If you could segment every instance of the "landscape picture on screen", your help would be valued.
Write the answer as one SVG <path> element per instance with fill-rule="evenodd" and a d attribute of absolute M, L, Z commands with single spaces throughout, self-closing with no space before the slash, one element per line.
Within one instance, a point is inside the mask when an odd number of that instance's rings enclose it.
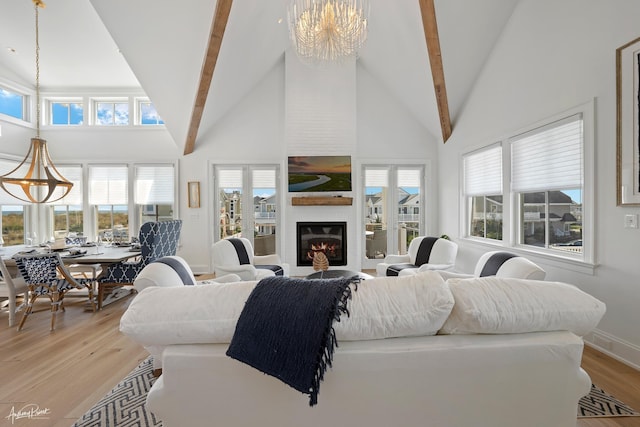
<path fill-rule="evenodd" d="M 288 159 L 288 182 L 289 192 L 317 192 L 352 191 L 351 176 L 351 156 L 290 156 Z"/>

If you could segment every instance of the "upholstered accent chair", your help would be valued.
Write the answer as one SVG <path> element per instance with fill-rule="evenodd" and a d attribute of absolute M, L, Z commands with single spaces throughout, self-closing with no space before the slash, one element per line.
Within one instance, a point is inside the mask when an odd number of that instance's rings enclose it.
<path fill-rule="evenodd" d="M 529 279 L 532 280 L 544 280 L 546 275 L 545 270 L 527 258 L 503 251 L 490 251 L 482 255 L 477 262 L 473 274 L 465 274 L 446 271 L 439 272 L 445 280 L 449 278 L 468 278 L 494 276 L 504 278 Z"/>
<path fill-rule="evenodd" d="M 142 225 L 139 232 L 139 238 L 141 251 L 140 256 L 135 262 L 120 262 L 108 266 L 99 279 L 98 296 L 98 308 L 101 309 L 105 290 L 110 287 L 132 285 L 135 279 L 145 266 L 156 259 L 161 257 L 175 255 L 177 250 L 182 224 L 182 220 L 170 220 L 168 221 L 148 222 Z"/>
<path fill-rule="evenodd" d="M 454 266 L 458 249 L 458 245 L 454 242 L 447 239 L 435 237 L 420 236 L 413 239 L 410 244 L 406 255 L 387 255 L 382 263 L 379 263 L 376 268 L 377 276 L 401 276 L 413 274 L 428 270 L 444 270 Z"/>
<path fill-rule="evenodd" d="M 12 277 L 3 260 L 0 257 L 0 271 L 2 276 L 0 279 L 0 297 L 8 299 L 2 303 L 4 307 L 5 303 L 9 311 L 9 327 L 14 326 L 17 312 L 26 307 L 29 295 L 29 289 L 27 284 L 21 276 L 16 277 Z M 23 301 L 19 306 L 17 303 L 17 298 L 19 295 L 23 295 Z"/>
<path fill-rule="evenodd" d="M 148 287 L 156 286 L 163 287 L 171 287 L 201 285 L 213 283 L 226 283 L 230 282 L 241 281 L 239 275 L 231 274 L 208 280 L 197 280 L 187 262 L 182 258 L 178 256 L 166 256 L 157 259 L 148 264 L 140 273 L 134 281 L 134 287 L 138 293 Z"/>
<path fill-rule="evenodd" d="M 216 276 L 222 276 L 230 274 L 235 274 L 241 277 L 242 280 L 259 280 L 263 278 L 276 275 L 283 276 L 289 276 L 289 267 L 287 263 L 283 263 L 277 254 L 260 256 L 254 255 L 253 247 L 248 239 L 242 238 L 232 238 L 220 240 L 213 245 L 213 257 L 214 269 Z"/>
<path fill-rule="evenodd" d="M 29 287 L 29 297 L 26 309 L 17 330 L 21 330 L 27 318 L 32 312 L 33 304 L 38 297 L 47 295 L 51 302 L 51 331 L 55 328 L 56 313 L 60 309 L 64 310 L 64 297 L 67 292 L 73 289 L 86 289 L 88 293 L 88 299 L 94 312 L 97 310 L 94 300 L 92 279 L 79 279 L 72 276 L 64 265 L 59 253 L 20 255 L 15 257 L 16 264 L 21 275 Z"/>

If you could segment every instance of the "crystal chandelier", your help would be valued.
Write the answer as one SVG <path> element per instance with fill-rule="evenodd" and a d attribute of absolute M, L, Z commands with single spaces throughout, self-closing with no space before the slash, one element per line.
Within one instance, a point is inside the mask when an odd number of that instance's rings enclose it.
<path fill-rule="evenodd" d="M 297 54 L 304 62 L 314 63 L 339 62 L 347 58 L 355 58 L 366 40 L 369 8 L 368 0 L 291 0 L 288 9 L 288 22 L 291 40 Z"/>
<path fill-rule="evenodd" d="M 38 10 L 46 4 L 41 0 L 33 0 L 35 11 L 36 66 L 36 137 L 31 139 L 31 145 L 25 157 L 17 167 L 5 175 L 0 176 L 0 185 L 2 189 L 12 196 L 25 202 L 40 203 L 51 202 L 61 199 L 69 193 L 73 185 L 70 181 L 66 180 L 54 166 L 47 149 L 46 140 L 40 138 L 40 119 L 41 107 L 40 103 L 39 64 L 39 43 Z"/>

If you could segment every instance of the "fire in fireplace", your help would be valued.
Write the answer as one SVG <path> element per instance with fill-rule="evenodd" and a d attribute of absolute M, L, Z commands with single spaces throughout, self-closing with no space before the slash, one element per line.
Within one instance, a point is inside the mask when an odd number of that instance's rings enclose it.
<path fill-rule="evenodd" d="M 297 266 L 312 266 L 314 254 L 318 252 L 322 252 L 326 255 L 330 266 L 341 266 L 347 264 L 346 249 L 347 240 L 346 237 L 346 222 L 297 222 Z"/>

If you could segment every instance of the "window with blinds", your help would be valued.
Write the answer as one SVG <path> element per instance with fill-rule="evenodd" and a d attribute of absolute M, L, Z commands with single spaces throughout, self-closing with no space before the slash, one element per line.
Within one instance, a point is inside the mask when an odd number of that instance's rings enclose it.
<path fill-rule="evenodd" d="M 73 186 L 67 195 L 61 199 L 51 203 L 51 209 L 53 213 L 53 223 L 54 236 L 56 231 L 64 231 L 70 233 L 83 233 L 84 222 L 83 209 L 83 170 L 81 165 L 63 165 L 57 166 L 57 170 L 68 180 L 73 183 Z M 55 199 L 62 195 L 62 189 L 55 189 L 53 198 Z"/>
<path fill-rule="evenodd" d="M 110 239 L 123 240 L 128 239 L 129 216 L 128 211 L 128 182 L 128 167 L 124 165 L 89 165 L 88 190 L 89 204 L 93 206 L 97 220 L 94 225 L 93 238 L 100 238 L 109 241 Z"/>
<path fill-rule="evenodd" d="M 576 114 L 509 139 L 511 150 L 511 190 L 517 197 L 518 203 L 516 207 L 520 224 L 518 243 L 531 246 L 567 252 L 582 253 L 582 228 L 583 216 L 582 201 L 584 182 L 584 151 L 583 114 Z"/>
<path fill-rule="evenodd" d="M 463 156 L 464 194 L 467 206 L 466 228 L 468 236 L 502 240 L 503 236 L 503 203 L 502 144 L 495 144 L 486 148 L 469 153 Z"/>
<path fill-rule="evenodd" d="M 144 224 L 145 222 L 167 220 L 173 219 L 175 200 L 175 171 L 173 165 L 136 165 L 134 169 L 134 201 L 139 224 Z"/>
<path fill-rule="evenodd" d="M 279 168 L 275 165 L 216 165 L 214 169 L 216 202 L 220 213 L 218 233 L 216 237 L 222 239 L 232 237 L 246 237 L 252 242 L 255 255 L 262 255 L 275 254 L 277 250 L 276 239 L 279 231 L 278 206 L 278 176 Z"/>
<path fill-rule="evenodd" d="M 5 191 L 0 189 L 0 225 L 2 232 L 2 241 L 5 246 L 17 245 L 25 243 L 25 213 L 28 203 L 15 198 L 10 195 Z M 5 159 L 0 159 L 0 170 L 3 174 L 11 171 L 20 163 L 16 161 Z"/>

